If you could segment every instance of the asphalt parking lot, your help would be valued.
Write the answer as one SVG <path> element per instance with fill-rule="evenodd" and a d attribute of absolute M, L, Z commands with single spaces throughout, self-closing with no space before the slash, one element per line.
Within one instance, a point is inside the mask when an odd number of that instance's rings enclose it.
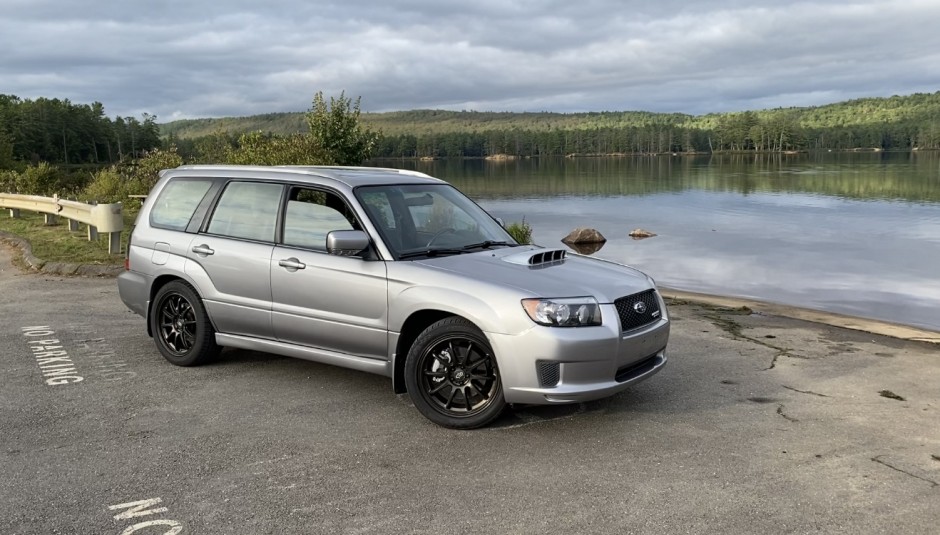
<path fill-rule="evenodd" d="M 226 349 L 216 363 L 186 370 L 164 362 L 146 334 L 143 320 L 122 306 L 113 279 L 71 278 L 23 273 L 10 265 L 10 250 L 0 246 L 0 523 L 3 533 L 149 534 L 189 533 L 938 533 L 940 514 L 940 346 L 894 339 L 778 317 L 679 303 L 670 306 L 674 321 L 667 368 L 654 378 L 608 400 L 566 407 L 513 407 L 492 427 L 474 431 L 448 431 L 425 420 L 383 377 L 255 352 Z"/>

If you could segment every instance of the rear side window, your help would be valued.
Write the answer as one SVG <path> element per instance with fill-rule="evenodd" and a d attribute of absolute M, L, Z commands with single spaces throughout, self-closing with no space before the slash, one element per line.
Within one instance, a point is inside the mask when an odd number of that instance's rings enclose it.
<path fill-rule="evenodd" d="M 150 223 L 152 227 L 183 231 L 187 227 L 197 207 L 212 184 L 212 180 L 174 180 L 167 184 L 161 192 L 150 213 Z"/>
<path fill-rule="evenodd" d="M 210 221 L 207 232 L 211 234 L 251 240 L 273 242 L 283 188 L 280 184 L 244 182 L 230 182 L 220 198 Z"/>

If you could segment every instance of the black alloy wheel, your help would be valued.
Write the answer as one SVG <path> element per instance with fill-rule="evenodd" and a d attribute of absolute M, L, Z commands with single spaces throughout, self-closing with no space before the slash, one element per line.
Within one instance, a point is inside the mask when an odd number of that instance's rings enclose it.
<path fill-rule="evenodd" d="M 468 429 L 483 426 L 495 419 L 505 408 L 501 382 L 494 353 L 482 332 L 471 323 L 463 318 L 453 317 L 436 322 L 426 329 L 414 343 L 407 357 L 405 374 L 408 391 L 417 408 L 427 417 L 440 425 L 453 428 Z"/>
<path fill-rule="evenodd" d="M 200 364 L 213 357 L 219 352 L 219 348 L 215 343 L 215 333 L 201 300 L 192 287 L 182 281 L 177 280 L 167 284 L 158 291 L 153 301 L 150 314 L 151 328 L 156 345 L 163 356 L 171 363 L 181 366 L 190 366 Z"/>

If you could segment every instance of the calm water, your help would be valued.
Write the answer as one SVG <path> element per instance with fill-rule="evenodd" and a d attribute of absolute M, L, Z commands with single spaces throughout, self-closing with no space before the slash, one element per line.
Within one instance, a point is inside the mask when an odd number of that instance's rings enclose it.
<path fill-rule="evenodd" d="M 559 240 L 578 225 L 597 228 L 609 241 L 593 255 L 636 266 L 654 277 L 663 287 L 745 297 L 880 319 L 940 330 L 940 153 L 854 154 L 675 157 L 540 159 L 505 162 L 470 161 L 384 162 L 380 164 L 415 169 L 448 180 L 506 222 L 525 219 L 534 228 L 534 241 L 540 245 L 565 247 Z M 659 235 L 645 240 L 632 240 L 627 233 L 640 226 Z"/>

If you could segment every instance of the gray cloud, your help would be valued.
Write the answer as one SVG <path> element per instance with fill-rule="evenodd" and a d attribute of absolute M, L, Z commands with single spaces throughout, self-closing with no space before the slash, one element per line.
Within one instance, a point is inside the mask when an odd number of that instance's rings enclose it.
<path fill-rule="evenodd" d="M 694 113 L 827 103 L 850 98 L 940 91 L 940 34 L 934 28 L 940 17 L 940 2 L 929 0 L 888 1 L 880 0 L 793 2 L 642 1 L 590 0 L 581 1 L 485 0 L 455 2 L 439 0 L 301 2 L 294 0 L 208 2 L 169 0 L 144 4 L 123 1 L 3 0 L 4 17 L 0 23 L 0 91 L 26 98 L 57 97 L 79 102 L 101 101 L 110 115 L 156 114 L 162 119 L 305 110 L 314 93 L 361 95 L 364 109 L 372 111 L 424 108 L 533 111 L 641 110 Z"/>

